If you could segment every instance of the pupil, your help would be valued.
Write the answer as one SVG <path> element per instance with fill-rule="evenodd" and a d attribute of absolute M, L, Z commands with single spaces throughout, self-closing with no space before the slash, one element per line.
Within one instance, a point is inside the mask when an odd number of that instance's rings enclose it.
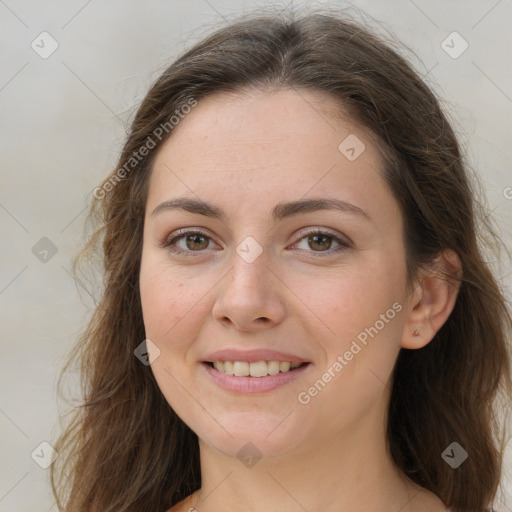
<path fill-rule="evenodd" d="M 204 241 L 204 237 L 201 235 L 191 235 L 189 236 L 188 237 L 188 241 L 191 241 L 192 244 L 197 244 L 201 245 L 201 243 L 196 240 L 200 239 L 198 240 L 203 239 Z"/>
<path fill-rule="evenodd" d="M 312 243 L 316 244 L 318 244 L 317 243 L 316 239 L 320 239 L 324 241 L 330 237 L 323 235 L 314 235 L 312 238 L 314 242 Z M 327 248 L 329 248 L 330 244 L 329 243 Z M 322 244 L 322 242 L 319 243 Z"/>

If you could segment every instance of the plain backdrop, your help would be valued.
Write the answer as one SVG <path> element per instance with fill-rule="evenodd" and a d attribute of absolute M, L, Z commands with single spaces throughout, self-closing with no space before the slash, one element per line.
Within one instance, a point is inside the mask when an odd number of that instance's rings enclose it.
<path fill-rule="evenodd" d="M 55 511 L 49 487 L 49 472 L 43 465 L 59 432 L 59 412 L 56 387 L 58 374 L 66 355 L 91 314 L 91 300 L 71 274 L 71 259 L 83 244 L 84 221 L 92 190 L 116 163 L 132 113 L 154 79 L 176 56 L 232 16 L 267 5 L 264 1 L 199 0 L 173 1 L 100 0 L 46 1 L 0 0 L 0 105 L 1 141 L 0 221 L 2 237 L 0 260 L 1 365 L 0 377 L 0 512 Z M 434 0 L 330 2 L 331 6 L 350 7 L 350 12 L 378 28 L 390 31 L 408 47 L 404 53 L 443 100 L 470 163 L 482 180 L 489 205 L 507 247 L 512 248 L 512 176 L 510 171 L 512 103 L 511 70 L 511 0 Z M 512 510 L 512 457 L 509 449 L 503 479 L 503 492 L 496 508 L 501 512 Z M 512 286 L 509 260 L 505 257 L 498 270 L 509 297 Z M 313 7 L 324 3 L 308 2 Z"/>

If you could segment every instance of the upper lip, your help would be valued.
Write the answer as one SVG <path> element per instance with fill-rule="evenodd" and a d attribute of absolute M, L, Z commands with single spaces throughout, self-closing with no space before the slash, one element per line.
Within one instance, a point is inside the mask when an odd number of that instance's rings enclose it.
<path fill-rule="evenodd" d="M 208 354 L 204 362 L 229 361 L 256 362 L 261 361 L 279 361 L 297 363 L 310 362 L 300 357 L 292 354 L 266 349 L 241 350 L 237 349 L 224 349 Z"/>

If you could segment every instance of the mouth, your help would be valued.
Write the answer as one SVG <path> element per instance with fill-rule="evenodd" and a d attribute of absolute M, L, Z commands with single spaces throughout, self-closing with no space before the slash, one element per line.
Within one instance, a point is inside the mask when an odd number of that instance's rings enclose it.
<path fill-rule="evenodd" d="M 298 361 L 257 360 L 253 361 L 203 361 L 200 365 L 210 382 L 224 390 L 239 395 L 257 394 L 266 393 L 291 384 L 295 381 L 305 378 L 305 376 L 313 366 L 312 362 Z"/>
<path fill-rule="evenodd" d="M 269 361 L 262 360 L 257 362 L 239 361 L 204 361 L 203 364 L 223 374 L 238 377 L 247 377 L 260 378 L 277 375 L 281 373 L 289 373 L 294 372 L 301 368 L 310 364 L 309 362 L 297 362 L 270 360 Z"/>

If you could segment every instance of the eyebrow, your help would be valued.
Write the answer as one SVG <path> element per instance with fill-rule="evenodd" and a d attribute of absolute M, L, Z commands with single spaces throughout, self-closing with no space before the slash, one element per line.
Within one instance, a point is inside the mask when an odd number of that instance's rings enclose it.
<path fill-rule="evenodd" d="M 311 199 L 305 199 L 284 203 L 280 203 L 275 206 L 271 213 L 272 219 L 276 222 L 286 218 L 321 210 L 334 210 L 359 216 L 370 221 L 372 220 L 366 212 L 357 206 L 345 201 L 331 198 L 315 198 Z M 151 214 L 151 218 L 165 211 L 183 210 L 213 218 L 226 222 L 226 215 L 222 209 L 210 203 L 197 199 L 184 197 L 165 201 L 156 206 Z"/>

